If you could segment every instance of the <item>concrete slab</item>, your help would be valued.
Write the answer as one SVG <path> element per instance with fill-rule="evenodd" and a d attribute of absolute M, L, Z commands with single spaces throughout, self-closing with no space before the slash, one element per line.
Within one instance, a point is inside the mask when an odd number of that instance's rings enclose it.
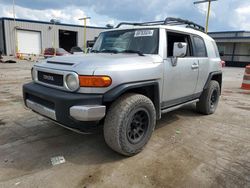
<path fill-rule="evenodd" d="M 214 115 L 204 116 L 196 113 L 194 104 L 167 114 L 157 123 L 157 127 L 149 143 L 142 153 L 130 158 L 126 158 L 110 150 L 104 141 L 102 134 L 90 135 L 81 135 L 67 130 L 32 112 L 24 107 L 22 100 L 22 84 L 30 81 L 30 69 L 33 62 L 20 62 L 16 64 L 0 64 L 0 187 L 85 187 L 242 187 L 250 187 L 250 92 L 240 90 L 244 69 L 238 68 L 224 68 L 223 91 L 218 109 Z M 55 156 L 64 156 L 66 162 L 56 166 L 51 165 L 51 158 Z"/>

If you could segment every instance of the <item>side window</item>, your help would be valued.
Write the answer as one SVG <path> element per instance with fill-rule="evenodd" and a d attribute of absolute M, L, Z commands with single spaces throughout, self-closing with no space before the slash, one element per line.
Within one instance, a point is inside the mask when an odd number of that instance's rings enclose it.
<path fill-rule="evenodd" d="M 193 38 L 194 48 L 195 54 L 194 52 L 195 57 L 207 57 L 207 52 L 205 44 L 202 38 L 194 36 Z"/>
<path fill-rule="evenodd" d="M 184 42 L 188 44 L 187 53 L 186 57 L 194 56 L 192 55 L 191 40 L 189 35 L 181 34 L 172 32 L 168 32 L 167 30 L 167 56 L 169 57 L 173 57 L 173 51 L 174 43 L 177 42 Z"/>

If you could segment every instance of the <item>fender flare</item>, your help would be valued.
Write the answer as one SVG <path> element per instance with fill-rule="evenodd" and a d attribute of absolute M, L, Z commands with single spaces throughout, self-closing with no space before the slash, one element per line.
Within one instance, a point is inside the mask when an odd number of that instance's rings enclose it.
<path fill-rule="evenodd" d="M 204 87 L 204 90 L 208 88 L 209 82 L 211 81 L 213 77 L 218 75 L 221 76 L 220 85 L 220 90 L 222 87 L 222 71 L 214 71 L 216 72 L 211 72 L 209 75 Z"/>
<path fill-rule="evenodd" d="M 103 102 L 111 102 L 115 101 L 118 97 L 127 92 L 131 90 L 144 88 L 147 87 L 152 87 L 154 88 L 152 92 L 154 97 L 155 98 L 151 99 L 155 106 L 157 117 L 157 119 L 160 119 L 161 115 L 160 108 L 160 93 L 159 84 L 157 80 L 150 80 L 148 81 L 136 82 L 124 83 L 120 85 L 119 85 L 112 89 L 106 92 L 103 96 Z"/>

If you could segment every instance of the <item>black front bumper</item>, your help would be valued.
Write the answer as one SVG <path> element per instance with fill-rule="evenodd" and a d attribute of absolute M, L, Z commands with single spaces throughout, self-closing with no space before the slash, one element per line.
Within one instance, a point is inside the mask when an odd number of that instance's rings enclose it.
<path fill-rule="evenodd" d="M 82 132 L 92 132 L 96 131 L 99 123 L 99 121 L 84 122 L 73 119 L 70 115 L 69 110 L 71 106 L 78 105 L 101 105 L 103 96 L 98 94 L 86 94 L 72 93 L 51 88 L 46 87 L 32 82 L 27 84 L 23 85 L 23 96 L 25 104 L 27 107 L 26 101 L 27 99 L 37 103 L 55 111 L 56 118 L 56 122 L 65 126 L 72 129 L 76 129 Z"/>

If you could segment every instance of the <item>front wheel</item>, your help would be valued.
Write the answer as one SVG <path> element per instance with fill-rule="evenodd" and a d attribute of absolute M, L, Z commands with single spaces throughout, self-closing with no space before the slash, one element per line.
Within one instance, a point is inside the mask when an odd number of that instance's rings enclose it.
<path fill-rule="evenodd" d="M 115 151 L 121 154 L 128 156 L 132 156 L 140 152 L 149 140 L 155 127 L 156 121 L 156 112 L 153 104 L 151 100 L 145 96 L 140 94 L 126 94 L 122 96 L 117 100 L 113 103 L 108 111 L 104 124 L 104 137 L 107 144 Z"/>
<path fill-rule="evenodd" d="M 219 100 L 220 96 L 220 86 L 218 82 L 214 80 L 211 80 L 208 86 L 208 88 L 204 90 L 200 98 L 200 100 L 196 105 L 196 107 L 197 111 L 201 113 L 206 115 L 213 114 L 215 111 L 218 105 Z"/>

